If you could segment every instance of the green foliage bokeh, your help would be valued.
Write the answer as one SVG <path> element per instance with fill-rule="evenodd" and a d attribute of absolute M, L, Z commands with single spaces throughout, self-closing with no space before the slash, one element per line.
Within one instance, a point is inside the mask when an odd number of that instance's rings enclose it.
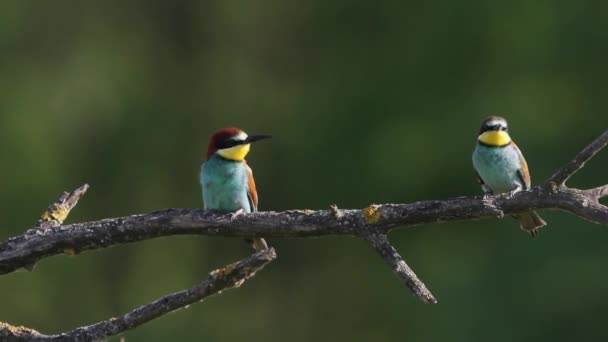
<path fill-rule="evenodd" d="M 201 207 L 198 173 L 209 135 L 219 127 L 236 125 L 251 133 L 272 133 L 274 138 L 254 146 L 249 157 L 259 188 L 261 210 L 338 207 L 359 209 L 372 203 L 401 202 L 480 194 L 470 160 L 479 123 L 486 114 L 500 114 L 509 118 L 512 135 L 526 156 L 535 183 L 541 182 L 608 126 L 607 103 L 608 2 L 535 1 L 487 2 L 478 0 L 417 2 L 314 0 L 294 2 L 276 1 L 10 1 L 0 3 L 0 162 L 1 240 L 23 232 L 60 193 L 88 181 L 92 188 L 69 218 L 71 222 L 126 215 L 171 207 Z M 550 225 L 532 242 L 512 219 L 430 225 L 393 232 L 391 240 L 438 298 L 439 305 L 421 305 L 363 241 L 346 238 L 271 240 L 280 258 L 240 289 L 164 317 L 126 334 L 127 341 L 207 340 L 228 341 L 589 341 L 606 339 L 608 230 L 560 212 L 540 211 Z M 0 278 L 0 321 L 26 325 L 51 334 L 118 315 L 159 296 L 191 286 L 213 269 L 249 254 L 249 247 L 240 240 L 186 236 L 158 239 L 70 257 L 55 257 L 39 262 L 34 272 L 17 272 Z M 595 158 L 571 183 L 584 188 L 607 183 L 608 152 Z"/>

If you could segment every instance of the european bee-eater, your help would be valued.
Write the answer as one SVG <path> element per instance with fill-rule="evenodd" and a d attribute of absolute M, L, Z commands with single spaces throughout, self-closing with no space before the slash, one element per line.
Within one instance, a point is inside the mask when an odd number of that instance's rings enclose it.
<path fill-rule="evenodd" d="M 473 164 L 485 195 L 496 193 L 514 192 L 531 189 L 531 179 L 527 164 L 521 152 L 508 133 L 508 124 L 504 118 L 496 116 L 490 116 L 482 122 L 473 156 Z M 535 211 L 531 211 L 513 216 L 519 220 L 521 228 L 536 237 L 539 229 L 547 224 Z"/>
<path fill-rule="evenodd" d="M 250 143 L 271 137 L 267 135 L 255 135 L 249 136 L 239 128 L 232 127 L 220 129 L 213 134 L 209 142 L 205 162 L 201 165 L 200 181 L 202 188 L 204 208 L 230 212 L 235 212 L 235 214 L 256 212 L 258 207 L 258 198 L 256 186 L 253 176 L 252 170 L 244 159 L 250 151 Z M 263 238 L 246 240 L 258 251 L 269 248 Z"/>

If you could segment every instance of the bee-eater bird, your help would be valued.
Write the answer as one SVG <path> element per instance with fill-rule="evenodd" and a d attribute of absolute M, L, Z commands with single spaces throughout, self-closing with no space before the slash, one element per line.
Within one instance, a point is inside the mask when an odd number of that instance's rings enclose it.
<path fill-rule="evenodd" d="M 213 134 L 209 142 L 205 162 L 201 165 L 200 181 L 202 189 L 204 208 L 235 213 L 234 215 L 245 213 L 256 212 L 258 207 L 258 198 L 256 186 L 253 176 L 252 170 L 244 159 L 250 151 L 250 144 L 257 141 L 272 137 L 268 135 L 253 135 L 249 136 L 239 128 L 230 127 L 220 129 Z M 246 239 L 257 251 L 269 248 L 263 238 Z"/>
<path fill-rule="evenodd" d="M 508 133 L 508 125 L 506 119 L 498 116 L 490 116 L 482 122 L 476 146 L 472 157 L 474 167 L 485 196 L 497 193 L 513 193 L 523 190 L 528 190 L 531 186 L 531 179 L 527 164 L 521 152 Z M 536 237 L 539 229 L 547 224 L 535 211 L 531 211 L 513 216 L 519 220 L 521 228 Z"/>

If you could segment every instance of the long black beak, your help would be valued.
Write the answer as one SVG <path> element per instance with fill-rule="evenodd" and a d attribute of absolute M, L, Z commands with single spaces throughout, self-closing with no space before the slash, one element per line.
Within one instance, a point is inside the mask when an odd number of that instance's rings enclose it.
<path fill-rule="evenodd" d="M 247 137 L 243 142 L 246 143 L 250 143 L 265 139 L 271 138 L 273 136 L 269 135 L 259 134 L 261 135 L 252 135 Z"/>

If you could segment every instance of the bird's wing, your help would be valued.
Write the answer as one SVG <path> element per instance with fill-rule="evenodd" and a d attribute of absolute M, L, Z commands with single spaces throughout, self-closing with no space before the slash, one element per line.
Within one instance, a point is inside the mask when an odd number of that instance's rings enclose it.
<path fill-rule="evenodd" d="M 522 182 L 524 186 L 524 190 L 526 190 L 530 189 L 531 185 L 531 179 L 527 163 L 523 155 L 520 150 L 514 142 L 512 142 L 513 147 L 515 148 L 518 154 L 520 161 L 521 167 L 522 168 L 518 170 L 518 176 Z"/>
<path fill-rule="evenodd" d="M 248 197 L 251 208 L 251 212 L 256 212 L 258 207 L 258 198 L 256 186 L 255 181 L 253 175 L 252 169 L 245 163 L 246 168 L 248 176 Z"/>
<path fill-rule="evenodd" d="M 477 180 L 481 187 L 485 195 L 492 195 L 493 193 L 493 192 L 485 183 L 481 177 L 478 172 L 476 172 L 477 178 Z"/>

